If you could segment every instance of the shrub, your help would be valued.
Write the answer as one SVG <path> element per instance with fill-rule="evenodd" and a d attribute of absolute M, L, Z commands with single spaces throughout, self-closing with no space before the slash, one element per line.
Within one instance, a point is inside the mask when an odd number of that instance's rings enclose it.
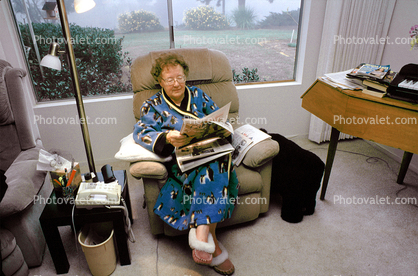
<path fill-rule="evenodd" d="M 246 67 L 242 69 L 242 77 L 240 74 L 236 74 L 235 69 L 232 70 L 233 74 L 233 79 L 234 83 L 241 83 L 256 82 L 260 81 L 259 75 L 257 73 L 258 69 L 256 68 L 250 70 Z"/>
<path fill-rule="evenodd" d="M 255 24 L 255 18 L 256 18 L 254 10 L 249 8 L 244 7 L 240 7 L 238 8 L 233 10 L 232 13 L 232 19 L 236 24 L 237 27 L 243 29 L 250 29 L 254 28 Z"/>
<path fill-rule="evenodd" d="M 142 10 L 137 11 L 133 11 L 129 13 L 124 13 L 118 16 L 119 30 L 123 33 L 148 32 L 159 31 L 165 29 L 160 23 L 158 17 L 153 13 L 148 11 Z"/>
<path fill-rule="evenodd" d="M 71 23 L 70 28 L 78 72 L 81 91 L 84 96 L 91 95 L 107 94 L 113 91 L 125 91 L 129 89 L 128 84 L 124 84 L 119 81 L 122 73 L 121 70 L 126 53 L 122 53 L 122 39 L 116 39 L 113 30 L 88 27 L 84 28 Z M 60 55 L 62 66 L 62 70 L 58 71 L 48 68 L 42 66 L 43 76 L 40 70 L 39 62 L 36 56 L 31 38 L 29 32 L 27 24 L 19 24 L 20 29 L 23 42 L 32 49 L 29 53 L 28 58 L 29 67 L 33 81 L 36 94 L 36 98 L 40 101 L 61 99 L 73 97 L 74 94 L 72 85 L 69 65 L 65 54 Z M 39 51 L 41 57 L 45 56 L 48 52 L 50 43 L 54 40 L 60 44 L 61 50 L 65 50 L 65 41 L 62 35 L 61 25 L 49 23 L 33 23 L 33 27 Z"/>
<path fill-rule="evenodd" d="M 270 12 L 270 14 L 263 19 L 259 24 L 260 28 L 272 28 L 282 26 L 297 26 L 297 22 L 299 21 L 299 17 L 300 9 L 296 10 L 290 11 L 284 11 L 281 13 Z"/>
<path fill-rule="evenodd" d="M 213 7 L 209 6 L 202 6 L 185 11 L 184 17 L 184 21 L 186 26 L 191 29 L 198 30 L 215 30 L 224 29 L 228 27 L 228 23 L 225 16 L 220 13 L 216 12 Z"/>

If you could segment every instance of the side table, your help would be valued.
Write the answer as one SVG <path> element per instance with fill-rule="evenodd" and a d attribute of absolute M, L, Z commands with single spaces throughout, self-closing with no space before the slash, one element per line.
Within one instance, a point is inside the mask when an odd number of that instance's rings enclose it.
<path fill-rule="evenodd" d="M 57 204 L 57 200 L 54 190 L 50 197 L 51 204 L 46 205 L 40 217 L 40 223 L 56 270 L 57 274 L 61 274 L 68 273 L 70 265 L 62 242 L 58 227 L 72 225 L 72 216 L 73 204 Z M 131 264 L 131 259 L 128 244 L 127 235 L 125 231 L 125 222 L 124 211 L 121 209 L 95 208 L 91 209 L 75 208 L 74 213 L 74 221 L 76 229 L 85 224 L 113 221 L 114 234 L 117 250 L 119 254 L 119 259 L 122 266 Z M 129 213 L 129 217 L 133 222 L 132 216 L 128 184 L 125 170 L 114 171 L 115 176 L 122 188 L 122 196 L 126 203 Z M 98 179 L 103 182 L 103 176 L 98 172 Z"/>

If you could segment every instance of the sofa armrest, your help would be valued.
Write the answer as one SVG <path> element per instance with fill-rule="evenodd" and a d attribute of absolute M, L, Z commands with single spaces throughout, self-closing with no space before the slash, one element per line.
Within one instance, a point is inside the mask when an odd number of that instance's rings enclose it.
<path fill-rule="evenodd" d="M 132 176 L 139 179 L 140 178 L 150 178 L 154 179 L 163 180 L 167 179 L 168 175 L 167 169 L 163 163 L 154 161 L 138 161 L 140 162 L 131 163 L 130 166 L 130 172 Z"/>
<path fill-rule="evenodd" d="M 257 168 L 265 164 L 269 161 L 279 153 L 279 146 L 278 142 L 271 139 L 267 139 L 253 146 L 246 154 L 242 162 L 245 165 L 252 168 Z"/>

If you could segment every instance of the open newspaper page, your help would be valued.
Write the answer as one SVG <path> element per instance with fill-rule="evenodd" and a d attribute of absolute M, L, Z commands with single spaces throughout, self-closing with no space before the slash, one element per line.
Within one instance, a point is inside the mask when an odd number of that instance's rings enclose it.
<path fill-rule="evenodd" d="M 321 80 L 326 82 L 330 84 L 330 85 L 334 87 L 338 87 L 342 89 L 355 90 L 359 90 L 364 88 L 364 87 L 361 82 L 359 83 L 354 80 L 356 79 L 351 79 L 347 77 L 347 73 L 348 74 L 354 70 L 352 69 L 344 71 L 338 72 L 325 74 L 324 77 L 321 77 Z"/>
<path fill-rule="evenodd" d="M 175 153 L 176 153 L 177 162 L 180 168 L 183 172 L 203 164 L 234 151 L 234 149 L 228 140 L 217 137 L 207 139 L 191 144 L 176 149 Z"/>
<path fill-rule="evenodd" d="M 234 132 L 232 141 L 232 145 L 235 149 L 233 155 L 232 160 L 235 166 L 239 166 L 246 154 L 249 150 L 251 148 L 258 143 L 264 140 L 271 138 L 271 136 L 249 124 L 239 127 Z"/>
<path fill-rule="evenodd" d="M 189 119 L 187 118 L 183 120 L 183 124 L 180 133 L 185 134 L 189 137 L 194 137 L 193 142 L 212 137 L 220 136 L 220 133 L 224 133 L 224 128 L 232 134 L 233 130 L 232 126 L 227 121 L 231 102 L 214 112 L 200 119 Z"/>
<path fill-rule="evenodd" d="M 214 112 L 200 119 L 191 119 L 187 118 L 183 120 L 183 124 L 180 133 L 193 138 L 189 144 L 175 149 L 175 152 L 178 165 L 183 172 L 213 160 L 234 151 L 234 149 L 230 143 L 225 138 L 225 130 L 232 134 L 233 130 L 232 125 L 227 121 L 231 103 L 228 104 Z"/>

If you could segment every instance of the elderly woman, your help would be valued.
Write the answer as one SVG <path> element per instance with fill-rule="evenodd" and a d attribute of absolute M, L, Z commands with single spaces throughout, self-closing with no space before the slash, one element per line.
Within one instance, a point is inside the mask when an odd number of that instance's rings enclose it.
<path fill-rule="evenodd" d="M 230 154 L 188 171 L 182 172 L 174 160 L 167 165 L 169 176 L 158 197 L 154 211 L 161 219 L 172 227 L 179 230 L 190 229 L 189 236 L 189 245 L 193 249 L 192 254 L 194 261 L 199 264 L 212 266 L 219 274 L 230 275 L 234 272 L 234 268 L 225 249 L 217 239 L 215 233 L 217 223 L 229 218 L 232 213 L 238 192 L 238 181 L 230 159 Z M 134 128 L 134 138 L 137 143 L 161 156 L 168 156 L 174 153 L 174 148 L 188 144 L 194 138 L 180 134 L 183 118 L 201 118 L 219 109 L 210 97 L 197 87 L 189 87 L 185 85 L 189 68 L 181 56 L 173 53 L 165 53 L 155 60 L 151 73 L 162 89 L 142 104 L 141 117 Z"/>

